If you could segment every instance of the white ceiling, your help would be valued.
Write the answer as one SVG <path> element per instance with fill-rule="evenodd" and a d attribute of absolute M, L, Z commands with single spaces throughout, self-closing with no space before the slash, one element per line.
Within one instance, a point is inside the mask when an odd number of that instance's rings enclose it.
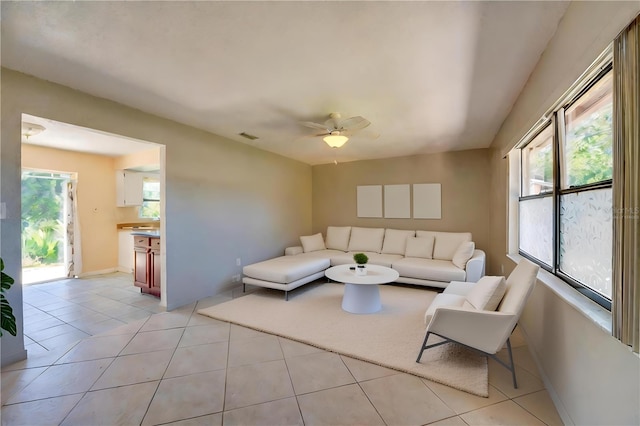
<path fill-rule="evenodd" d="M 23 129 L 28 128 L 29 124 L 35 124 L 44 127 L 43 132 L 27 137 L 23 132 L 22 139 L 23 143 L 66 150 L 97 154 L 105 156 L 115 157 L 158 148 L 156 144 L 85 128 L 27 114 L 22 114 Z"/>
<path fill-rule="evenodd" d="M 367 159 L 488 147 L 528 78 L 568 6 L 568 2 L 482 2 L 200 2 L 2 2 L 2 65 L 177 121 L 310 164 Z M 299 121 L 324 121 L 330 112 L 340 112 L 343 117 L 362 115 L 373 124 L 338 150 L 331 149 L 319 138 L 303 138 L 314 131 L 299 125 Z M 240 137 L 240 131 L 260 136 L 255 142 Z"/>

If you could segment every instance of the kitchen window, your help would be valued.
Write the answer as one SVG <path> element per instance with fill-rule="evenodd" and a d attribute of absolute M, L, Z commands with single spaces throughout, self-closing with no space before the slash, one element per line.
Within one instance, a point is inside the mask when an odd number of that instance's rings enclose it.
<path fill-rule="evenodd" d="M 160 219 L 160 183 L 158 178 L 152 177 L 143 177 L 143 201 L 139 211 L 139 218 Z"/>

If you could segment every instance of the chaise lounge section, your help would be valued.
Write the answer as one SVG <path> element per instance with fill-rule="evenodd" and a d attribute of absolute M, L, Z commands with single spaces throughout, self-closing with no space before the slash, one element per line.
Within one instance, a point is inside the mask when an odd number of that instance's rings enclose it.
<path fill-rule="evenodd" d="M 393 268 L 401 275 L 395 282 L 444 288 L 452 281 L 477 282 L 485 273 L 485 253 L 481 250 L 475 249 L 471 233 L 400 230 L 380 228 L 342 227 L 328 226 L 325 240 L 321 233 L 300 237 L 301 246 L 286 248 L 283 256 L 248 265 L 243 268 L 243 283 L 285 291 L 286 300 L 290 291 L 324 276 L 324 271 L 331 266 L 353 263 L 353 254 L 360 252 L 365 253 L 369 258 L 369 263 Z"/>

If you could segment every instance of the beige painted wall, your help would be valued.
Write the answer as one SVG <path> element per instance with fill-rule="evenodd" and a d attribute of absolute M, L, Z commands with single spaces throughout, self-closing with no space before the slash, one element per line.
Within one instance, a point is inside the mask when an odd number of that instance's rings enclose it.
<path fill-rule="evenodd" d="M 564 421 L 569 424 L 616 425 L 640 423 L 638 404 L 640 400 L 640 359 L 563 299 L 539 280 L 537 285 L 526 307 L 520 322 L 528 339 L 529 348 L 538 359 L 549 391 Z M 498 274 L 502 264 L 508 274 L 515 264 L 507 258 L 507 227 L 508 165 L 503 156 L 599 55 L 615 37 L 640 11 L 640 2 L 572 2 L 552 39 L 492 144 L 491 157 L 490 234 L 488 274 Z"/>
<path fill-rule="evenodd" d="M 1 132 L 0 200 L 6 203 L 7 218 L 0 221 L 0 252 L 7 265 L 7 272 L 16 277 L 20 277 L 20 218 L 21 114 L 25 113 L 98 130 L 165 145 L 164 159 L 165 165 L 165 212 L 161 225 L 164 263 L 163 280 L 163 301 L 170 310 L 232 287 L 232 275 L 241 273 L 241 267 L 236 266 L 237 257 L 246 264 L 281 254 L 286 246 L 298 243 L 298 237 L 311 232 L 311 167 L 307 165 L 128 107 L 7 69 L 1 68 L 2 127 Z M 2 365 L 24 356 L 22 321 L 22 289 L 19 281 L 7 294 L 18 318 L 18 337 L 2 337 Z"/>
<path fill-rule="evenodd" d="M 32 145 L 22 144 L 22 167 L 53 171 L 77 173 L 78 183 L 78 207 L 79 221 L 81 228 L 81 241 L 83 265 L 81 273 L 85 274 L 110 269 L 117 267 L 118 242 L 116 228 L 116 218 L 115 181 L 113 165 L 113 158 L 76 152 L 41 147 Z"/>
<path fill-rule="evenodd" d="M 342 226 L 347 225 L 366 227 L 380 227 L 400 229 L 411 229 L 472 232 L 477 248 L 484 249 L 489 245 L 488 223 L 489 215 L 489 150 L 471 150 L 435 154 L 393 158 L 382 160 L 369 160 L 345 163 L 313 166 L 313 232 L 322 232 L 325 236 L 327 226 L 332 225 Z M 440 183 L 442 194 L 442 219 L 392 219 L 357 218 L 356 187 L 360 185 L 411 184 L 415 183 Z"/>
<path fill-rule="evenodd" d="M 147 150 L 121 156 L 114 159 L 114 168 L 117 170 L 121 170 L 137 168 L 144 168 L 145 171 L 154 170 L 159 170 L 160 166 L 160 149 L 156 146 Z"/>

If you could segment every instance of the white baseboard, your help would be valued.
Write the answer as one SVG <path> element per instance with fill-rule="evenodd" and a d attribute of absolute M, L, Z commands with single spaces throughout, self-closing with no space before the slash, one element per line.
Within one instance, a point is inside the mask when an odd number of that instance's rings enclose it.
<path fill-rule="evenodd" d="M 542 380 L 549 395 L 564 425 L 575 425 L 557 393 L 554 388 L 550 380 L 543 369 L 538 355 L 534 348 L 531 345 L 525 329 L 519 324 L 518 325 L 527 344 L 528 349 L 535 363 Z"/>
<path fill-rule="evenodd" d="M 109 268 L 101 270 L 93 271 L 89 272 L 81 273 L 78 277 L 82 278 L 99 275 L 102 275 L 116 272 L 119 269 L 114 267 L 115 268 Z"/>
<path fill-rule="evenodd" d="M 134 269 L 123 266 L 119 266 L 115 269 L 119 272 L 128 273 L 133 273 L 133 270 Z"/>

